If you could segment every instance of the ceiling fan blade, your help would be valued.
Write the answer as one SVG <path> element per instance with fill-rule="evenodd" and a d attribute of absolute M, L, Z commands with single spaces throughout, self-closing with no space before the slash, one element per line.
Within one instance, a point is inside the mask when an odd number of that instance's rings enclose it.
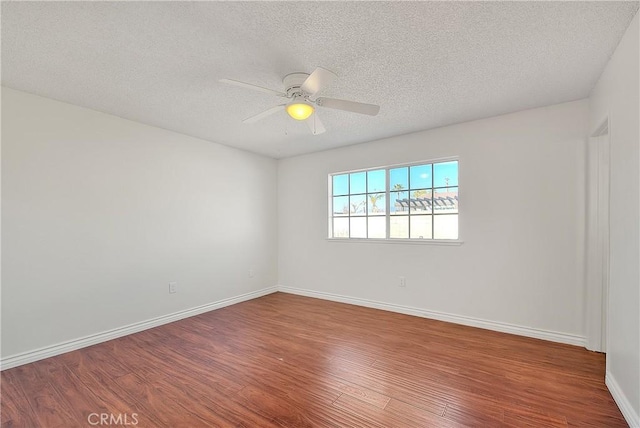
<path fill-rule="evenodd" d="M 244 123 L 253 123 L 258 121 L 279 111 L 284 110 L 286 104 L 282 104 L 282 105 L 275 106 L 253 116 L 251 116 L 247 118 L 242 121 Z"/>
<path fill-rule="evenodd" d="M 315 100 L 316 104 L 323 107 L 353 112 L 363 114 L 374 116 L 378 114 L 380 108 L 378 105 L 368 104 L 344 100 L 329 98 L 324 98 L 322 97 Z"/>
<path fill-rule="evenodd" d="M 281 92 L 255 85 L 247 83 L 229 79 L 220 79 L 219 81 L 226 84 L 245 88 L 262 92 L 269 94 L 278 96 L 282 97 L 286 97 L 285 93 Z"/>
<path fill-rule="evenodd" d="M 330 84 L 337 78 L 336 74 L 328 70 L 321 67 L 317 67 L 315 71 L 305 80 L 301 86 L 302 90 L 312 96 L 318 92 L 326 86 Z"/>
<path fill-rule="evenodd" d="M 323 133 L 327 131 L 326 130 L 319 118 L 317 114 L 318 113 L 315 113 L 307 119 L 305 120 L 311 131 L 313 135 L 318 135 Z"/>

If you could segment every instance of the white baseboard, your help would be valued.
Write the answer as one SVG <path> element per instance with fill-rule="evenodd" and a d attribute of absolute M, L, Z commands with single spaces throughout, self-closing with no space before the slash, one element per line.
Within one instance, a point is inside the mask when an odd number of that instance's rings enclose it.
<path fill-rule="evenodd" d="M 387 303 L 352 297 L 285 286 L 279 285 L 278 291 L 310 297 L 367 307 L 443 321 L 523 336 L 584 347 L 587 339 L 581 336 L 521 326 L 505 323 L 458 315 Z"/>
<path fill-rule="evenodd" d="M 367 307 L 470 326 L 573 345 L 585 346 L 586 341 L 583 336 L 579 336 L 491 321 L 411 307 L 328 293 L 283 286 L 274 286 L 170 314 L 84 337 L 3 358 L 0 361 L 0 370 L 4 370 L 89 346 L 193 316 L 206 312 L 256 298 L 279 291 L 287 293 Z"/>
<path fill-rule="evenodd" d="M 627 423 L 628 423 L 631 428 L 640 428 L 640 415 L 636 412 L 617 382 L 611 373 L 607 370 L 605 377 L 605 383 L 609 390 L 614 400 L 618 406 Z"/>
<path fill-rule="evenodd" d="M 151 319 L 110 330 L 38 349 L 2 358 L 0 362 L 0 370 L 3 370 L 26 364 L 75 350 L 93 345 L 169 323 L 217 309 L 270 294 L 278 291 L 277 285 L 233 297 Z"/>

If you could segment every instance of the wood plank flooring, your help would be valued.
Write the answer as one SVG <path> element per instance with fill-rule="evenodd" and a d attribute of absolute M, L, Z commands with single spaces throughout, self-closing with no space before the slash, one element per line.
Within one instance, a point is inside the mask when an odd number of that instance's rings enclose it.
<path fill-rule="evenodd" d="M 627 427 L 604 382 L 604 355 L 580 348 L 365 308 L 280 293 L 267 296 L 45 360 L 1 372 L 1 427 L 63 427 L 90 426 L 105 414 L 112 426 L 165 427 L 508 427 Z"/>

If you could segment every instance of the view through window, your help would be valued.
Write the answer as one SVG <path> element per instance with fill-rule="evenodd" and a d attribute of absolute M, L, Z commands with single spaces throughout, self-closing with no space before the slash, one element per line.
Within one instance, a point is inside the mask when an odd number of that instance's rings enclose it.
<path fill-rule="evenodd" d="M 458 240 L 458 160 L 424 163 L 334 174 L 330 175 L 330 203 L 331 207 L 330 232 L 329 236 L 335 238 L 417 239 L 432 240 Z"/>

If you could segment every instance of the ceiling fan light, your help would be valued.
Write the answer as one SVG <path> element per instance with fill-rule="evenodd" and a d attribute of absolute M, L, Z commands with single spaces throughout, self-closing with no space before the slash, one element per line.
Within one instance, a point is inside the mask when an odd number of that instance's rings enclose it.
<path fill-rule="evenodd" d="M 290 117 L 296 120 L 306 120 L 314 111 L 314 107 L 306 103 L 296 102 L 291 104 L 287 105 L 286 110 Z"/>

